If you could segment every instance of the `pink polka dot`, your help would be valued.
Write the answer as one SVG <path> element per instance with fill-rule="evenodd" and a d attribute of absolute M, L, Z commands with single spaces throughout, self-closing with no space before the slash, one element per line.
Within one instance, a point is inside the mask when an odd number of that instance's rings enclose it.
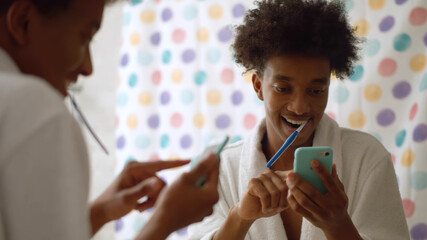
<path fill-rule="evenodd" d="M 183 42 L 185 40 L 186 34 L 184 30 L 180 29 L 175 29 L 177 30 L 174 30 L 172 34 L 172 38 L 173 42 L 178 44 Z"/>
<path fill-rule="evenodd" d="M 256 116 L 255 116 L 252 114 L 247 114 L 244 118 L 243 123 L 244 127 L 248 130 L 254 129 L 253 128 L 256 124 L 257 121 Z"/>
<path fill-rule="evenodd" d="M 427 11 L 425 8 L 417 7 L 411 11 L 409 18 L 409 21 L 412 25 L 417 26 L 423 25 L 426 21 L 427 19 Z"/>
<path fill-rule="evenodd" d="M 160 84 L 161 82 L 162 75 L 160 71 L 158 70 L 157 70 L 153 72 L 151 79 L 154 85 L 156 85 L 156 86 Z"/>
<path fill-rule="evenodd" d="M 417 113 L 418 109 L 418 105 L 416 102 L 411 108 L 409 118 L 411 122 L 415 117 Z"/>
<path fill-rule="evenodd" d="M 171 126 L 175 128 L 177 128 L 181 127 L 183 122 L 183 118 L 181 114 L 177 113 L 174 113 L 171 117 L 170 122 Z"/>
<path fill-rule="evenodd" d="M 391 154 L 391 158 L 392 158 L 393 165 L 395 165 L 396 161 L 396 158 L 394 154 Z"/>
<path fill-rule="evenodd" d="M 150 156 L 149 161 L 156 161 L 160 160 L 160 158 L 158 154 L 154 154 Z"/>
<path fill-rule="evenodd" d="M 402 202 L 404 210 L 404 211 L 406 218 L 410 218 L 413 214 L 415 210 L 415 203 L 409 199 L 403 199 Z"/>
<path fill-rule="evenodd" d="M 222 72 L 221 73 L 221 81 L 225 84 L 229 84 L 233 82 L 234 78 L 234 73 L 232 69 L 228 68 L 224 68 Z"/>
<path fill-rule="evenodd" d="M 118 116 L 115 116 L 115 128 L 117 129 L 119 125 L 119 120 Z"/>
<path fill-rule="evenodd" d="M 326 112 L 327 115 L 331 118 L 336 121 L 336 115 L 334 113 L 330 112 Z"/>
<path fill-rule="evenodd" d="M 378 71 L 381 76 L 385 77 L 392 76 L 395 72 L 397 68 L 397 64 L 396 61 L 390 58 L 384 58 L 380 63 L 378 67 Z"/>

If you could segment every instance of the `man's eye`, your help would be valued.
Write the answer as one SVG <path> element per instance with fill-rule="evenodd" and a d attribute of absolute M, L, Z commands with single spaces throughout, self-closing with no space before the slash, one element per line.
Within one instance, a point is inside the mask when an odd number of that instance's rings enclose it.
<path fill-rule="evenodd" d="M 283 87 L 274 86 L 275 90 L 279 92 L 285 92 L 289 91 L 289 88 Z"/>
<path fill-rule="evenodd" d="M 324 93 L 326 91 L 323 89 L 318 90 L 320 89 L 314 89 L 310 91 L 312 92 L 311 93 L 315 94 L 315 95 Z"/>

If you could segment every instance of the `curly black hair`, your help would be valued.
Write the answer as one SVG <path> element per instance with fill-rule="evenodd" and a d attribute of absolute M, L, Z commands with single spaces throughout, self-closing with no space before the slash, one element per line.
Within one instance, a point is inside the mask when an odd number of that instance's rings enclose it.
<path fill-rule="evenodd" d="M 331 70 L 339 79 L 351 75 L 353 62 L 358 60 L 358 45 L 362 39 L 356 37 L 353 29 L 348 22 L 344 5 L 341 1 L 309 0 L 263 0 L 255 3 L 257 7 L 247 12 L 243 24 L 236 28 L 236 35 L 233 45 L 236 61 L 248 70 L 255 70 L 262 74 L 266 61 L 273 56 L 288 55 L 292 54 L 308 56 L 324 56 L 330 60 Z"/>

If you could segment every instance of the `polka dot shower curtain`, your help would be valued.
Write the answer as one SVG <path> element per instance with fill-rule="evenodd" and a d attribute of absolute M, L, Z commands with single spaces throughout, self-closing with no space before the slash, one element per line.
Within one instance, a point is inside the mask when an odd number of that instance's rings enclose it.
<path fill-rule="evenodd" d="M 136 159 L 144 161 L 155 159 L 189 158 L 200 152 L 212 137 L 229 134 L 234 142 L 245 137 L 264 114 L 262 103 L 254 95 L 250 81 L 234 63 L 230 46 L 232 39 L 232 26 L 241 22 L 245 10 L 252 7 L 252 0 L 145 0 L 132 0 L 125 6 L 124 11 L 119 83 L 117 95 L 117 144 L 118 172 L 129 161 Z M 409 228 L 413 239 L 427 239 L 427 170 L 427 113 L 426 109 L 427 79 L 426 59 L 427 51 L 427 0 L 345 0 L 347 9 L 358 34 L 366 39 L 361 52 L 364 58 L 355 66 L 353 75 L 346 81 L 332 80 L 330 92 L 330 98 L 327 113 L 344 126 L 369 132 L 378 138 L 392 153 Z M 116 222 L 116 239 L 132 239 L 150 217 L 150 210 L 142 214 L 135 212 Z M 170 182 L 186 168 L 162 172 L 161 177 Z M 170 235 L 170 239 L 185 239 L 186 228 Z"/>
<path fill-rule="evenodd" d="M 251 1 L 228 0 L 224 1 L 203 0 L 161 1 L 147 0 L 143 2 L 135 0 L 127 4 L 124 9 L 121 59 L 119 72 L 120 76 L 117 97 L 117 153 L 119 170 L 129 161 L 136 159 L 141 160 L 187 158 L 193 157 L 201 151 L 212 138 L 229 134 L 232 142 L 244 138 L 264 114 L 262 102 L 258 100 L 253 92 L 250 79 L 242 75 L 243 70 L 235 66 L 230 47 L 232 36 L 232 26 L 241 23 L 246 9 L 252 6 Z M 135 212 L 116 222 L 116 239 L 131 239 L 139 230 L 151 215 L 149 211 L 143 214 Z M 160 174 L 167 181 L 171 181 L 177 175 L 186 168 Z M 186 228 L 172 234 L 171 239 L 185 239 Z"/>
<path fill-rule="evenodd" d="M 327 109 L 328 113 L 337 120 L 341 126 L 362 130 L 372 134 L 391 152 L 399 183 L 404 209 L 412 239 L 427 239 L 427 105 L 427 70 L 426 65 L 427 57 L 427 1 L 421 0 L 345 0 L 347 10 L 358 35 L 366 38 L 361 52 L 363 59 L 355 66 L 354 71 L 349 80 L 342 81 L 336 80 L 331 84 L 329 102 Z"/>

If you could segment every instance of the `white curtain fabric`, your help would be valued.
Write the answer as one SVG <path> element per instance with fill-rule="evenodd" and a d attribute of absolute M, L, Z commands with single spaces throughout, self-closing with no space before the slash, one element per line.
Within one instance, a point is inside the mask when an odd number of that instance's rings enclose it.
<path fill-rule="evenodd" d="M 117 112 L 116 123 L 118 171 L 130 160 L 149 161 L 155 159 L 191 158 L 200 152 L 213 137 L 228 135 L 235 141 L 245 138 L 254 126 L 264 115 L 263 103 L 258 100 L 253 92 L 250 80 L 234 62 L 231 48 L 233 27 L 242 21 L 245 11 L 253 6 L 252 0 L 232 0 L 226 1 L 198 0 L 132 0 L 124 7 L 121 56 L 117 97 Z M 369 132 L 378 138 L 392 153 L 411 237 L 418 240 L 427 238 L 427 163 L 427 117 L 426 105 L 427 83 L 427 0 L 345 0 L 346 6 L 353 25 L 357 27 L 357 34 L 367 39 L 361 49 L 362 59 L 355 67 L 353 76 L 343 81 L 332 80 L 327 113 L 344 126 Z M 144 213 L 134 212 L 116 222 L 116 239 L 131 239 L 149 219 L 151 210 Z M 160 173 L 167 182 L 171 181 L 186 168 Z M 170 235 L 170 239 L 185 239 L 187 229 L 182 229 Z"/>

